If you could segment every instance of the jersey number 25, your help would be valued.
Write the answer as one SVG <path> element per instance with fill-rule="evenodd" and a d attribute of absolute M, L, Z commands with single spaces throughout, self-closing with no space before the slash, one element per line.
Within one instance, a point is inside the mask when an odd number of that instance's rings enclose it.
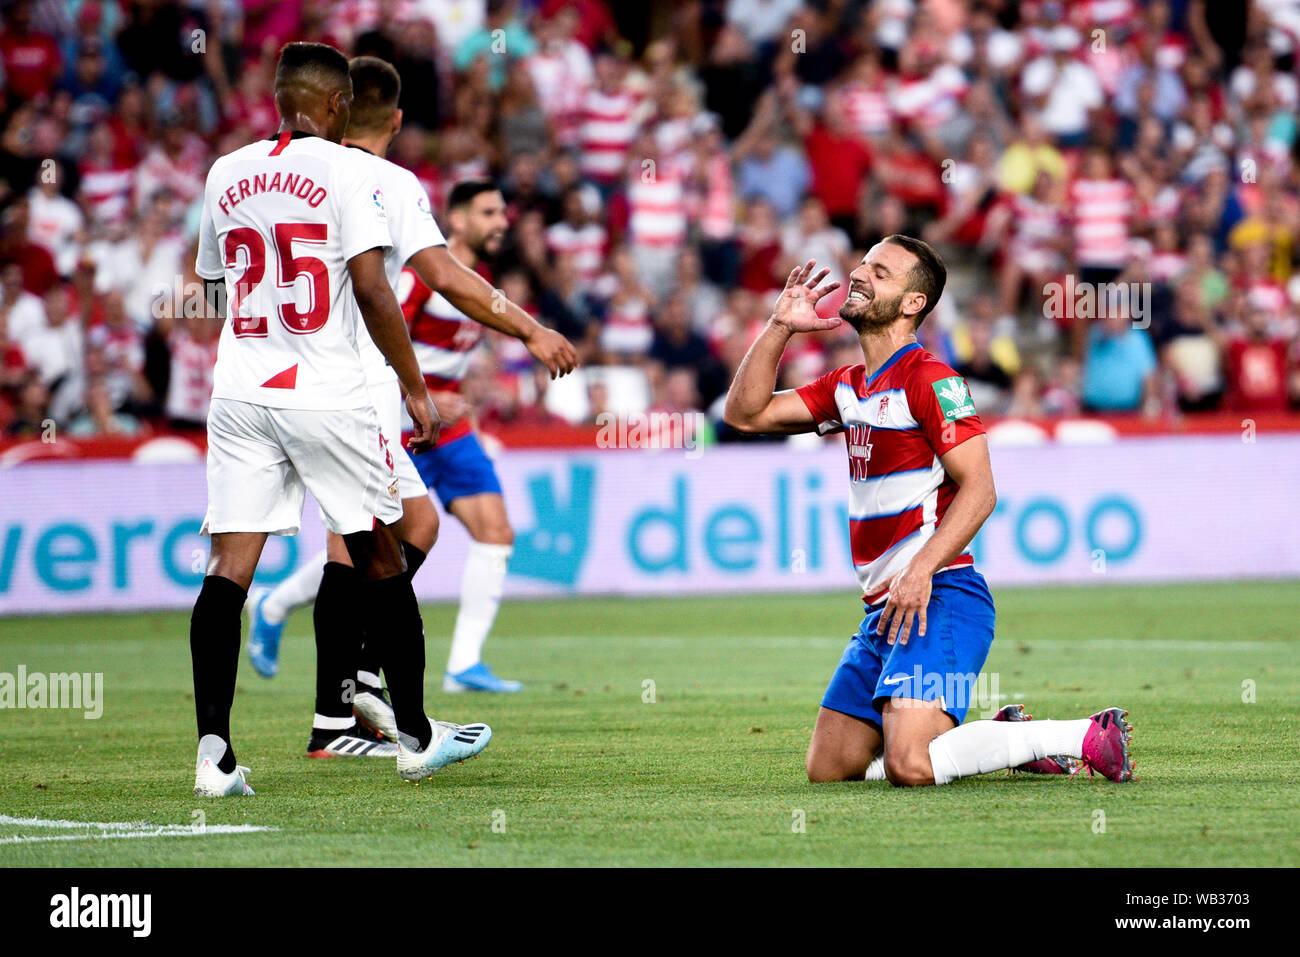
<path fill-rule="evenodd" d="M 282 324 L 289 332 L 302 335 L 316 332 L 325 325 L 330 313 L 328 268 L 324 262 L 314 257 L 293 255 L 293 242 L 324 246 L 327 240 L 327 223 L 278 223 L 273 227 L 278 269 L 277 287 L 290 290 L 289 300 L 278 305 L 278 313 Z M 237 227 L 226 233 L 224 243 L 226 269 L 239 269 L 239 250 L 245 250 L 245 264 L 241 275 L 234 285 L 234 296 L 230 311 L 234 334 L 238 337 L 266 337 L 268 333 L 267 316 L 241 316 L 242 304 L 264 278 L 266 266 L 266 244 L 260 232 L 250 227 Z M 309 307 L 304 311 L 299 310 L 294 292 L 298 278 L 304 274 L 309 277 Z"/>

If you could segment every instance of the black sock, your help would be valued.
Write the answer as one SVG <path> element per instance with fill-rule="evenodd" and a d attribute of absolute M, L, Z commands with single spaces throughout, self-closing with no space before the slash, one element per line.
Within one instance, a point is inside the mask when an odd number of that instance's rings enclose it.
<path fill-rule="evenodd" d="M 382 665 L 379 649 L 376 643 L 366 635 L 363 639 L 361 654 L 359 661 L 359 670 L 368 672 L 379 676 Z M 403 540 L 402 547 L 406 559 L 407 567 L 406 577 L 410 581 L 427 556 L 427 553 L 410 543 Z"/>
<path fill-rule="evenodd" d="M 386 677 L 398 730 L 417 739 L 421 751 L 428 747 L 432 734 L 423 704 L 425 653 L 423 629 L 417 602 L 408 577 L 404 574 L 367 583 L 365 589 L 371 627 L 367 631 Z"/>
<path fill-rule="evenodd" d="M 360 634 L 358 609 L 362 598 L 360 577 L 352 566 L 327 561 L 318 591 L 313 612 L 317 659 L 315 711 L 320 716 L 349 719 L 353 716 L 352 703 L 356 688 L 356 674 L 360 651 Z"/>
<path fill-rule="evenodd" d="M 233 773 L 236 763 L 230 732 L 230 714 L 236 683 L 241 641 L 241 613 L 248 593 L 236 583 L 224 577 L 210 575 L 205 577 L 192 613 L 190 635 L 196 717 L 199 738 L 210 734 L 219 736 L 228 746 L 218 766 L 223 773 Z"/>
<path fill-rule="evenodd" d="M 409 542 L 403 540 L 402 547 L 407 566 L 407 576 L 408 580 L 412 580 L 417 571 L 427 557 L 427 553 Z"/>

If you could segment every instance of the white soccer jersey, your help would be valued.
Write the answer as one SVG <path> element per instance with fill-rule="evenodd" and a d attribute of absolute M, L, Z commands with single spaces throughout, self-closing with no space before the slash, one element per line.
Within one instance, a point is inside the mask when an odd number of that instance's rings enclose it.
<path fill-rule="evenodd" d="M 372 157 L 309 134 L 283 132 L 273 139 L 255 142 L 218 159 L 207 176 L 202 214 L 196 272 L 204 279 L 226 278 L 229 317 L 221 334 L 212 395 L 274 408 L 330 410 L 361 408 L 370 404 L 357 344 L 357 330 L 362 324 L 346 263 L 356 255 L 376 247 L 388 250 L 392 245 L 385 208 Z"/>
<path fill-rule="evenodd" d="M 446 244 L 446 240 L 434 219 L 428 195 L 413 172 L 359 148 L 352 150 L 372 162 L 378 183 L 383 192 L 392 246 L 385 259 L 386 275 L 400 303 L 410 291 L 399 288 L 404 267 L 411 257 L 425 248 Z M 361 324 L 357 336 L 358 346 L 367 380 L 371 385 L 392 382 L 397 376 Z"/>

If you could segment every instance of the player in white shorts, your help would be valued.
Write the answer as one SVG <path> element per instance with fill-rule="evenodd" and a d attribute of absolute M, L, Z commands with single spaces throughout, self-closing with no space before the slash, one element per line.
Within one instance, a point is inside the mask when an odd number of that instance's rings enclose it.
<path fill-rule="evenodd" d="M 402 382 L 414 427 L 412 448 L 434 442 L 439 426 L 384 268 L 384 255 L 392 245 L 382 195 L 371 162 L 339 144 L 348 122 L 353 94 L 347 60 L 324 44 L 292 43 L 282 49 L 274 85 L 283 127 L 277 135 L 219 158 L 207 175 L 195 269 L 208 285 L 209 302 L 228 317 L 221 334 L 208 427 L 208 508 L 203 531 L 212 537 L 211 557 L 191 621 L 190 636 L 199 742 L 194 793 L 198 796 L 251 795 L 246 768 L 236 765 L 229 724 L 239 657 L 240 612 L 268 534 L 296 534 L 306 489 L 316 496 L 330 532 L 340 536 L 363 584 L 362 603 L 389 680 L 399 738 L 397 764 L 401 777 L 417 780 L 482 750 L 492 735 L 486 725 L 460 726 L 432 722 L 423 712 L 423 630 L 396 529 L 402 514 L 394 460 L 368 392 L 356 341 L 360 319 Z M 319 649 L 331 658 L 351 659 L 346 647 Z M 325 696 L 351 697 L 349 687 L 334 687 Z"/>
<path fill-rule="evenodd" d="M 566 374 L 576 365 L 576 352 L 564 337 L 544 327 L 499 295 L 482 278 L 450 257 L 424 189 L 412 173 L 382 158 L 401 125 L 399 74 L 388 62 L 372 57 L 358 57 L 350 64 L 355 99 L 345 143 L 371 161 L 384 196 L 393 246 L 384 264 L 390 282 L 396 290 L 405 265 L 459 303 L 479 321 L 521 339 L 554 376 Z M 347 641 L 344 631 L 358 637 L 368 629 L 356 617 L 356 577 L 341 539 L 331 534 L 326 551 L 305 561 L 302 567 L 273 590 L 255 592 L 248 601 L 250 620 L 249 656 L 256 670 L 270 678 L 278 671 L 278 642 L 285 618 L 293 608 L 314 600 L 313 620 L 318 644 L 336 645 Z M 394 457 L 404 515 L 400 531 L 409 574 L 413 576 L 437 538 L 438 519 L 425 486 L 409 456 L 400 447 L 400 392 L 395 373 L 362 330 L 357 339 L 371 394 Z M 395 734 L 391 709 L 380 684 L 376 645 L 367 640 L 353 673 L 318 677 L 318 686 L 331 688 L 341 678 L 356 677 L 356 693 L 350 709 L 316 717 L 308 754 L 313 757 L 374 755 L 346 739 L 327 740 L 321 730 L 349 728 L 353 711 L 368 726 L 388 738 Z"/>

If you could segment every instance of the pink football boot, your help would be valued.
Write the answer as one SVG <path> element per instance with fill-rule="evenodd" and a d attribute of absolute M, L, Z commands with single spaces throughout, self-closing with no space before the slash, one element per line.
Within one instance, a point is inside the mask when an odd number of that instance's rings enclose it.
<path fill-rule="evenodd" d="M 1019 766 L 1012 770 L 1038 774 L 1073 774 L 1082 769 L 1084 763 L 1076 759 L 1064 756 L 1049 756 Z M 1022 704 L 1009 704 L 1000 709 L 992 720 L 999 721 L 1025 721 L 1032 720 L 1032 716 L 1026 713 Z"/>

